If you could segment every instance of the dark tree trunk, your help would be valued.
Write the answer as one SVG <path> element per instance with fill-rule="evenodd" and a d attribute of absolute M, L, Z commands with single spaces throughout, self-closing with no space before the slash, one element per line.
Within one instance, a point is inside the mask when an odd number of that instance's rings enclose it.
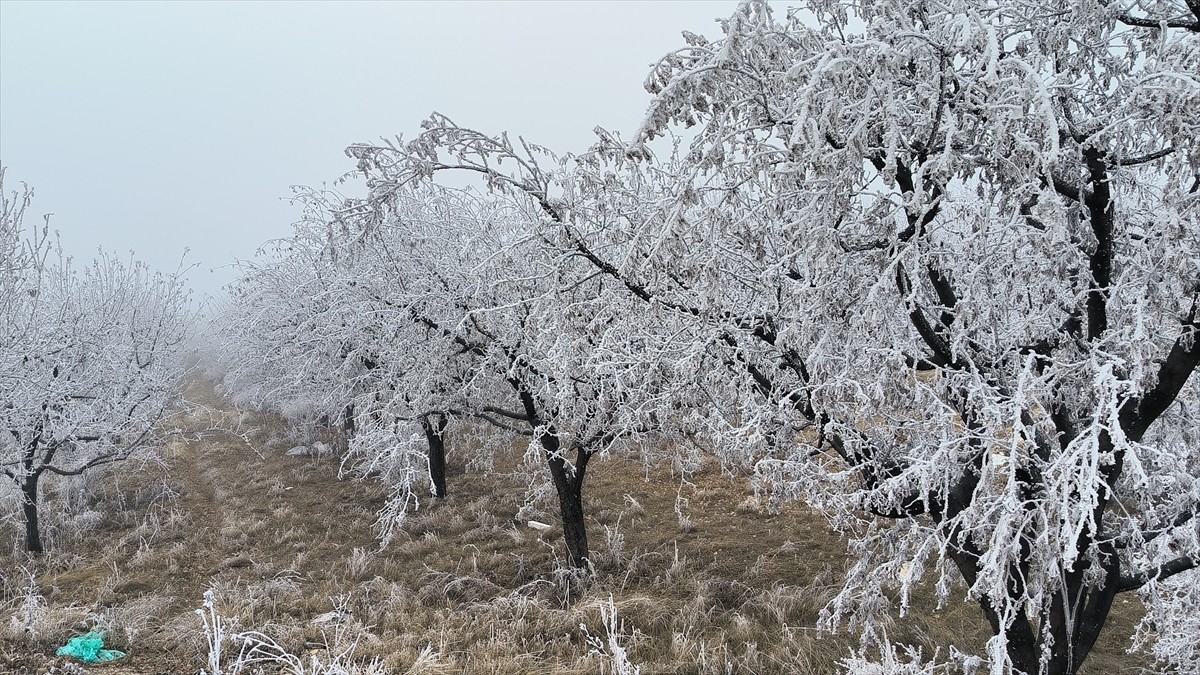
<path fill-rule="evenodd" d="M 1016 625 L 1006 631 L 1006 636 L 1008 640 L 1007 651 L 1015 671 L 1035 675 L 1039 672 L 1040 648 L 1039 642 L 1033 632 L 1033 629 L 1023 611 L 1016 621 Z"/>
<path fill-rule="evenodd" d="M 555 426 L 551 424 L 543 424 L 533 397 L 518 381 L 510 379 L 510 383 L 518 394 L 526 414 L 526 420 L 536 432 L 538 440 L 544 450 L 547 463 L 558 497 L 569 566 L 578 569 L 588 569 L 590 557 L 582 501 L 582 490 L 588 462 L 592 455 L 583 448 L 577 448 L 574 466 L 568 466 Z"/>
<path fill-rule="evenodd" d="M 1079 561 L 1063 578 L 1064 586 L 1053 594 L 1044 614 L 1035 620 L 1020 609 L 1010 625 L 1005 626 L 992 606 L 992 598 L 980 597 L 979 602 L 995 634 L 1004 633 L 1007 640 L 1007 652 L 1014 670 L 1032 675 L 1076 675 L 1094 647 L 1111 611 L 1115 596 L 1122 590 L 1122 579 L 1116 547 L 1110 540 L 1098 544 L 1100 555 L 1098 562 Z M 952 557 L 969 584 L 974 584 L 981 552 L 973 547 L 965 547 Z M 1010 601 L 1018 600 L 1024 589 L 1019 580 L 1024 576 L 1024 569 L 1011 571 Z M 1093 536 L 1085 532 L 1076 544 L 1078 551 L 1086 551 L 1092 546 Z M 1102 575 L 1098 581 L 1088 581 L 1095 576 L 1093 566 L 1098 564 Z M 1026 473 L 1023 480 L 1033 482 L 1032 474 Z M 1026 550 L 1022 556 L 1027 557 L 1032 554 Z"/>
<path fill-rule="evenodd" d="M 40 474 L 35 473 L 25 478 L 21 485 L 26 535 L 26 545 L 27 551 L 38 554 L 43 552 L 43 543 L 40 535 L 38 495 Z"/>
<path fill-rule="evenodd" d="M 587 569 L 590 555 L 583 509 L 581 485 L 579 481 L 570 479 L 561 481 L 556 479 L 564 537 L 568 555 L 568 565 L 574 568 Z M 559 484 L 566 487 L 559 488 Z"/>
<path fill-rule="evenodd" d="M 1018 611 L 1011 624 L 1006 627 L 993 607 L 993 599 L 986 596 L 979 598 L 979 604 L 995 635 L 1004 633 L 1007 640 L 1007 652 L 1014 670 L 1032 675 L 1076 675 L 1093 648 L 1110 613 L 1115 595 L 1120 591 L 1121 578 L 1115 547 L 1110 543 L 1101 544 L 1103 578 L 1098 586 L 1092 587 L 1088 582 L 1090 563 L 1082 562 L 1064 578 L 1065 587 L 1055 592 L 1045 614 L 1036 621 L 1023 610 Z M 952 554 L 952 558 L 970 586 L 976 582 L 981 551 L 968 543 Z M 1014 600 L 1022 590 L 1018 584 L 1010 588 Z M 1021 578 L 1014 571 L 1010 577 Z M 1047 660 L 1042 661 L 1044 650 Z"/>
<path fill-rule="evenodd" d="M 444 434 L 448 421 L 445 415 L 435 413 L 421 418 L 421 425 L 427 439 L 430 477 L 434 496 L 440 499 L 445 497 L 447 493 L 446 478 L 446 467 Z"/>
<path fill-rule="evenodd" d="M 1120 577 L 1116 554 L 1111 544 L 1102 544 L 1101 549 L 1107 557 L 1107 564 L 1102 563 L 1104 576 L 1100 586 L 1088 587 L 1085 577 L 1090 565 L 1082 565 L 1076 570 L 1068 574 L 1066 589 L 1057 593 L 1048 620 L 1053 643 L 1049 660 L 1045 671 L 1047 675 L 1076 675 L 1094 646 L 1107 620 L 1115 597 L 1119 589 Z M 1037 672 L 1038 663 L 1035 657 L 1030 662 L 1029 672 Z"/>
<path fill-rule="evenodd" d="M 1051 615 L 1043 619 L 1049 624 L 1049 639 L 1053 641 L 1043 669 L 1042 654 L 1044 637 L 1035 634 L 1035 629 L 1027 617 L 1022 614 L 1008 633 L 1009 642 L 1007 650 L 1015 670 L 1035 675 L 1076 675 L 1091 651 L 1107 619 L 1116 590 L 1110 585 L 1084 591 L 1075 584 L 1070 584 L 1074 597 L 1080 600 L 1076 604 L 1074 622 L 1068 621 L 1062 592 L 1056 594 Z"/>
<path fill-rule="evenodd" d="M 587 463 L 591 453 L 579 449 L 576 454 L 576 462 L 573 468 L 568 467 L 564 457 L 561 453 L 558 437 L 551 432 L 542 437 L 542 443 L 547 452 L 548 464 L 558 497 L 569 566 L 580 569 L 587 569 L 590 557 L 582 499 L 582 489 Z"/>
<path fill-rule="evenodd" d="M 342 429 L 345 445 L 344 449 L 348 449 L 349 442 L 353 437 L 356 431 L 355 422 L 355 412 L 354 405 L 351 403 L 344 408 L 342 415 Z"/>

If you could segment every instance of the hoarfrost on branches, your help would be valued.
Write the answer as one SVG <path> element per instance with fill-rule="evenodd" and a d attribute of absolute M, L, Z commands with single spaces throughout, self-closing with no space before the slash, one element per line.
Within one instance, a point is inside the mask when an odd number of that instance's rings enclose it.
<path fill-rule="evenodd" d="M 1103 626 L 1115 595 L 1176 574 L 1192 579 L 1200 551 L 1197 529 L 1197 392 L 1189 379 L 1200 356 L 1200 195 L 1200 80 L 1200 20 L 1195 5 L 1078 3 L 812 3 L 779 22 L 764 3 L 748 2 L 723 24 L 723 39 L 695 39 L 657 64 L 646 85 L 656 97 L 626 156 L 653 161 L 648 142 L 674 124 L 701 125 L 657 218 L 645 218 L 614 236 L 645 244 L 618 273 L 667 280 L 661 294 L 737 330 L 733 346 L 765 403 L 745 424 L 776 416 L 781 405 L 819 429 L 787 452 L 759 450 L 758 470 L 781 495 L 820 504 L 851 537 L 858 562 L 827 612 L 828 625 L 872 626 L 871 614 L 889 606 L 883 589 L 898 586 L 903 613 L 909 588 L 931 572 L 943 601 L 961 578 L 995 630 L 988 649 L 991 672 L 1076 673 Z M 749 435 L 730 433 L 726 444 L 737 446 Z"/>
<path fill-rule="evenodd" d="M 685 34 L 686 46 L 659 61 L 645 83 L 655 98 L 630 144 L 604 129 L 588 154 L 561 158 L 524 140 L 478 133 L 435 113 L 415 138 L 349 148 L 371 193 L 319 217 L 320 240 L 358 246 L 390 271 L 374 297 L 396 321 L 372 343 L 402 348 L 424 330 L 436 368 L 458 374 L 436 409 L 453 417 L 476 417 L 527 435 L 544 454 L 563 499 L 593 453 L 643 431 L 667 431 L 750 468 L 776 499 L 802 499 L 822 509 L 848 537 L 855 563 L 824 616 L 825 627 L 859 629 L 887 663 L 922 673 L 944 668 L 886 643 L 877 619 L 896 599 L 903 615 L 913 586 L 930 582 L 943 603 L 961 586 L 993 627 L 984 663 L 951 651 L 957 667 L 1053 674 L 1076 673 L 1099 636 L 1117 594 L 1138 591 L 1151 610 L 1142 635 L 1166 661 L 1185 662 L 1190 653 L 1176 617 L 1197 605 L 1196 563 L 1200 560 L 1200 400 L 1192 375 L 1200 358 L 1200 13 L 1194 3 L 822 1 L 778 19 L 763 2 L 747 2 L 723 23 L 720 40 Z M 438 175 L 453 171 L 479 176 L 488 194 L 438 187 Z M 688 142 L 671 136 L 674 124 L 697 128 Z M 846 664 L 870 669 L 862 653 Z"/>
<path fill-rule="evenodd" d="M 371 191 L 365 200 L 347 200 L 311 193 L 305 197 L 306 215 L 293 238 L 280 243 L 278 256 L 247 270 L 235 302 L 229 385 L 242 400 L 272 401 L 311 416 L 343 414 L 348 429 L 346 465 L 355 473 L 381 476 L 393 492 L 379 523 L 385 543 L 419 499 L 420 462 L 427 460 L 438 492 L 434 457 L 453 419 L 457 432 L 472 429 L 471 420 L 529 438 L 558 496 L 571 566 L 586 567 L 588 555 L 582 503 L 583 478 L 591 459 L 661 426 L 653 398 L 661 394 L 671 371 L 653 360 L 612 357 L 627 353 L 630 340 L 652 352 L 658 334 L 637 318 L 642 307 L 587 264 L 548 247 L 535 231 L 543 210 L 524 193 L 483 195 L 473 190 L 452 189 L 414 177 L 396 181 L 391 169 L 404 163 L 378 160 L 366 170 Z M 486 468 L 505 435 L 475 435 L 472 460 Z M 375 154 L 414 152 L 399 145 L 374 150 Z M 424 455 L 419 448 L 422 436 L 432 452 Z"/>
<path fill-rule="evenodd" d="M 37 553 L 44 549 L 40 528 L 40 488 L 46 475 L 78 476 L 153 450 L 171 431 L 165 423 L 175 404 L 184 367 L 182 344 L 190 317 L 187 292 L 177 275 L 156 274 L 143 264 L 103 254 L 84 266 L 63 257 L 47 226 L 27 228 L 23 219 L 33 193 L 11 194 L 4 193 L 3 172 L 0 167 L 0 442 L 0 473 L 21 491 L 27 550 Z"/>

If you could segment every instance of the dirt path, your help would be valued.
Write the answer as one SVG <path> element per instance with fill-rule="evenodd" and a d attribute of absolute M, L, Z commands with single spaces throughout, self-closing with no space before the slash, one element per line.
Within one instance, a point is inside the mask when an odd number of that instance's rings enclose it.
<path fill-rule="evenodd" d="M 268 623 L 289 617 L 302 622 L 330 609 L 331 582 L 353 554 L 378 547 L 370 527 L 382 495 L 372 485 L 338 481 L 335 459 L 285 456 L 282 442 L 256 430 L 254 441 L 263 446 L 257 451 L 234 434 L 215 431 L 199 433 L 216 415 L 194 420 L 189 426 L 192 438 L 173 442 L 164 452 L 165 464 L 103 479 L 91 502 L 100 524 L 31 565 L 46 608 L 39 622 L 35 646 L 11 644 L 8 635 L 0 636 L 0 672 L 35 673 L 57 672 L 53 649 L 85 628 L 99 626 L 108 630 L 110 645 L 130 653 L 123 663 L 91 668 L 109 674 L 196 673 L 205 644 L 196 612 L 207 589 L 217 589 L 223 612 Z M 229 419 L 234 414 L 208 389 L 194 387 L 189 393 Z M 21 561 L 3 561 L 5 568 L 25 566 Z M 259 596 L 273 595 L 274 602 L 258 603 Z M 279 600 L 286 594 L 288 607 L 281 609 Z"/>

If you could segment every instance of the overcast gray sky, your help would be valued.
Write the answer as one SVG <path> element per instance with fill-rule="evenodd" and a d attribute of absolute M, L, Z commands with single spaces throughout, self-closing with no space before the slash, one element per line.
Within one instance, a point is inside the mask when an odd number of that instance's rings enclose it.
<path fill-rule="evenodd" d="M 291 186 L 328 184 L 354 166 L 342 151 L 348 144 L 415 132 L 421 120 L 434 110 L 487 132 L 509 131 L 561 152 L 578 152 L 590 145 L 594 126 L 632 132 L 649 100 L 641 85 L 651 63 L 682 44 L 680 30 L 717 36 L 716 19 L 730 14 L 737 5 L 730 1 L 474 2 L 31 2 L 0 0 L 0 159 L 6 166 L 9 192 L 23 180 L 35 188 L 35 214 L 50 212 L 67 251 L 79 258 L 90 257 L 98 247 L 121 253 L 130 251 L 157 267 L 174 269 L 187 246 L 189 261 L 200 264 L 188 277 L 199 293 L 213 293 L 234 277 L 230 262 L 251 257 L 262 242 L 286 235 L 299 212 L 285 201 Z"/>

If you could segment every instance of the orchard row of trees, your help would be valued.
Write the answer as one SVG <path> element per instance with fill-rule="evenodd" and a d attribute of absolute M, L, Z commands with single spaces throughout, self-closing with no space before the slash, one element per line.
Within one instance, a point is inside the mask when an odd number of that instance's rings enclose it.
<path fill-rule="evenodd" d="M 541 217 L 531 201 L 429 184 L 406 186 L 375 199 L 344 201 L 309 192 L 301 196 L 307 213 L 292 239 L 278 243 L 267 261 L 253 266 L 232 292 L 226 383 L 236 402 L 276 410 L 295 420 L 334 422 L 348 439 L 348 469 L 361 474 L 381 475 L 393 495 L 380 521 L 385 541 L 430 484 L 436 497 L 445 496 L 444 438 L 452 420 L 475 420 L 529 439 L 541 452 L 560 501 L 570 566 L 586 568 L 588 553 L 581 492 L 591 457 L 653 430 L 664 434 L 662 406 L 687 343 L 670 339 L 641 302 L 581 258 L 549 248 L 533 231 Z M 474 434 L 479 447 L 473 462 L 487 467 L 504 434 Z"/>
<path fill-rule="evenodd" d="M 0 166 L 0 476 L 19 492 L 27 551 L 40 554 L 44 548 L 39 516 L 42 481 L 48 475 L 75 476 L 154 450 L 169 432 L 163 422 L 175 408 L 184 364 L 182 343 L 190 322 L 189 295 L 177 275 L 160 275 L 138 262 L 103 254 L 84 266 L 64 257 L 47 223 L 35 228 L 24 223 L 33 191 L 6 193 Z"/>
<path fill-rule="evenodd" d="M 822 510 L 847 537 L 855 563 L 823 621 L 875 634 L 879 612 L 906 609 L 912 587 L 930 582 L 943 603 L 959 588 L 978 605 L 995 633 L 981 659 L 953 653 L 962 667 L 1058 675 L 1077 672 L 1101 632 L 1117 594 L 1135 593 L 1149 609 L 1141 635 L 1159 657 L 1195 673 L 1200 625 L 1200 398 L 1193 375 L 1200 357 L 1200 7 L 1193 2 L 814 2 L 780 20 L 765 3 L 749 1 L 723 22 L 719 40 L 693 35 L 652 69 L 645 86 L 655 97 L 631 140 L 600 129 L 592 150 L 577 157 L 465 128 L 435 114 L 415 138 L 348 148 L 369 191 L 364 199 L 304 191 L 305 218 L 233 288 L 227 385 L 239 399 L 301 419 L 338 420 L 348 434 L 348 466 L 381 474 L 394 496 L 380 522 L 385 541 L 429 484 L 444 495 L 444 435 L 472 419 L 527 438 L 558 495 L 570 565 L 588 564 L 581 494 L 594 456 L 635 446 L 652 461 L 705 448 L 728 466 L 743 467 L 779 500 L 802 500 Z M 882 658 L 907 672 L 933 672 L 935 665 L 882 644 Z M 451 187 L 454 172 L 480 178 L 479 189 Z M 671 135 L 676 124 L 694 128 L 686 141 Z M 472 449 L 485 464 L 492 445 Z"/>

